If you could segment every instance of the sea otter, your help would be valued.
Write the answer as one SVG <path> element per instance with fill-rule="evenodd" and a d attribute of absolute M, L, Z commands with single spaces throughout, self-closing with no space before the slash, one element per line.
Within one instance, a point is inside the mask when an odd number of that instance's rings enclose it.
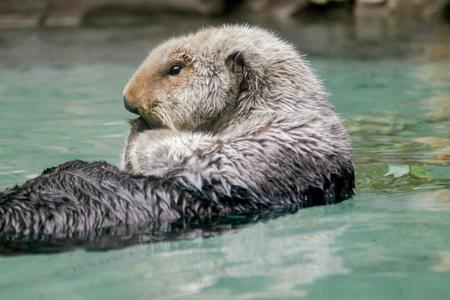
<path fill-rule="evenodd" d="M 237 25 L 205 29 L 196 33 L 169 40 L 152 51 L 129 81 L 124 90 L 125 108 L 141 117 L 131 122 L 131 131 L 127 140 L 120 170 L 106 163 L 73 161 L 48 170 L 38 177 L 0 193 L 0 231 L 3 236 L 69 234 L 126 225 L 136 225 L 152 222 L 177 222 L 194 223 L 230 215 L 294 209 L 307 206 L 339 202 L 353 195 L 354 175 L 349 138 L 342 121 L 327 100 L 327 94 L 306 61 L 291 45 L 268 31 L 254 27 Z"/>

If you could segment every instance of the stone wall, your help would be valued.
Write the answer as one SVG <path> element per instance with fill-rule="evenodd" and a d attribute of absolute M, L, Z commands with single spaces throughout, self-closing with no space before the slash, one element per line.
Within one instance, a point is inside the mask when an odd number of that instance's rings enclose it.
<path fill-rule="evenodd" d="M 139 0 L 0 0 L 0 27 L 67 26 L 77 26 L 82 25 L 98 17 L 112 16 L 107 23 L 111 24 L 123 22 L 124 18 L 132 23 L 134 19 L 149 19 L 153 16 L 163 14 L 219 16 L 226 14 L 249 14 L 281 19 L 293 17 L 328 16 L 328 13 L 349 16 L 353 18 L 382 17 L 404 18 L 405 16 L 421 19 L 427 19 L 444 16 L 449 17 L 450 0 L 277 0 Z"/>

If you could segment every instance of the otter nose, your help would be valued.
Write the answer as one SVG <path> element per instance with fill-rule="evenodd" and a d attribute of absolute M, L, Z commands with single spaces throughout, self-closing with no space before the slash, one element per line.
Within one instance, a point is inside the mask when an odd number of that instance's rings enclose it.
<path fill-rule="evenodd" d="M 124 105 L 125 109 L 134 114 L 139 114 L 137 109 L 129 105 L 129 104 L 125 96 L 123 97 Z"/>

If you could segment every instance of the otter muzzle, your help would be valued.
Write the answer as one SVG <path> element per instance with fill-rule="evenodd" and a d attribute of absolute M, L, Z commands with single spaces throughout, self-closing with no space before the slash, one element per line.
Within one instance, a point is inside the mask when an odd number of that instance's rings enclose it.
<path fill-rule="evenodd" d="M 124 105 L 125 109 L 134 114 L 135 114 L 139 115 L 138 110 L 135 108 L 129 105 L 129 104 L 125 96 L 124 95 L 123 102 L 124 100 Z"/>

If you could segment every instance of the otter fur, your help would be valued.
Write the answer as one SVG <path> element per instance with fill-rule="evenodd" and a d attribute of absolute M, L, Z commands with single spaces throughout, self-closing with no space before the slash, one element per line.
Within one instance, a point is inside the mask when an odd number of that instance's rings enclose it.
<path fill-rule="evenodd" d="M 268 31 L 253 27 L 236 25 L 205 29 L 196 33 L 169 40 L 152 51 L 129 81 L 124 90 L 124 99 L 127 109 L 141 116 L 131 123 L 131 130 L 126 144 L 120 169 L 102 162 L 89 163 L 80 161 L 69 162 L 46 171 L 40 176 L 0 193 L 0 233 L 14 235 L 67 234 L 117 226 L 142 224 L 150 222 L 201 222 L 213 218 L 236 214 L 250 214 L 338 202 L 352 196 L 354 187 L 354 175 L 349 138 L 342 121 L 328 101 L 326 92 L 306 61 L 291 45 Z"/>

